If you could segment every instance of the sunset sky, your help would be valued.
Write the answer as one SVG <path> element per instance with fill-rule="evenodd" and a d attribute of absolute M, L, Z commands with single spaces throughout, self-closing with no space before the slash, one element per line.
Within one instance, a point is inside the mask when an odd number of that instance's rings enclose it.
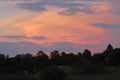
<path fill-rule="evenodd" d="M 120 4 L 119 6 L 120 0 L 0 0 L 0 53 L 5 54 L 13 55 L 18 54 L 29 53 L 33 53 L 37 51 L 41 50 L 48 53 L 49 52 L 55 50 L 70 52 L 83 52 L 86 48 L 92 51 L 93 53 L 103 51 L 109 43 L 113 45 L 115 47 L 120 47 Z"/>

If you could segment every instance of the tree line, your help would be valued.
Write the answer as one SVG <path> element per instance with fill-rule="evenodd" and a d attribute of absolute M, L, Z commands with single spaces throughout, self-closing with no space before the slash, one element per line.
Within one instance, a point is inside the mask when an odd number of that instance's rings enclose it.
<path fill-rule="evenodd" d="M 120 66 L 120 48 L 116 48 L 114 49 L 110 43 L 105 50 L 103 52 L 94 54 L 92 55 L 91 51 L 87 49 L 85 49 L 83 53 L 79 52 L 78 53 L 78 54 L 62 52 L 60 53 L 59 51 L 55 50 L 49 54 L 51 55 L 49 56 L 45 53 L 42 51 L 38 51 L 34 57 L 33 55 L 29 53 L 25 54 L 17 54 L 17 55 L 13 57 L 9 57 L 8 55 L 0 54 L 0 74 L 7 73 L 15 73 L 22 74 L 26 72 L 24 71 L 26 71 L 31 74 L 33 74 L 43 70 L 43 69 L 53 66 L 59 66 L 57 67 L 64 66 L 68 66 L 72 68 L 81 67 L 86 68 L 84 69 L 91 73 L 92 67 L 90 67 L 94 65 L 93 70 L 97 69 L 95 68 L 98 68 L 99 71 L 101 69 L 98 67 L 103 67 L 103 68 L 107 66 L 111 66 L 118 67 Z M 88 71 L 87 69 L 88 67 Z M 84 70 L 83 68 L 82 70 Z"/>

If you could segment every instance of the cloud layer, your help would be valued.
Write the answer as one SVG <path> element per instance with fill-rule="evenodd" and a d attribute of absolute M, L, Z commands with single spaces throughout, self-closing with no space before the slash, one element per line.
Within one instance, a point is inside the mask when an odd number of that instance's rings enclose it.
<path fill-rule="evenodd" d="M 29 10 L 35 12 L 49 11 L 51 9 L 50 7 L 54 8 L 53 7 L 55 8 L 53 9 L 57 8 L 62 9 L 64 10 L 60 11 L 60 14 L 73 14 L 79 12 L 92 13 L 102 11 L 100 12 L 105 11 L 106 11 L 110 10 L 111 6 L 111 3 L 108 1 L 101 1 L 97 0 L 99 1 L 94 0 L 90 1 L 86 0 L 73 0 L 75 1 L 69 0 L 38 0 L 38 1 L 31 3 L 19 3 L 18 6 L 19 8 Z"/>
<path fill-rule="evenodd" d="M 119 33 L 120 27 L 120 18 L 119 9 L 120 9 L 118 4 L 119 0 L 90 0 L 92 1 L 86 0 L 37 0 L 33 2 L 27 2 L 15 3 L 13 8 L 17 10 L 22 13 L 19 13 L 10 17 L 4 18 L 5 19 L 0 19 L 0 30 L 1 28 L 0 35 L 0 41 L 1 43 L 0 48 L 3 49 L 2 45 L 18 46 L 18 48 L 24 52 L 29 52 L 27 51 L 33 52 L 40 49 L 43 50 L 48 51 L 52 50 L 57 49 L 61 51 L 78 51 L 82 49 L 88 48 L 95 51 L 101 50 L 103 47 L 103 45 L 107 45 L 107 44 L 111 43 L 116 46 L 119 43 L 115 43 L 119 40 L 118 36 L 120 35 Z M 6 50 L 9 47 L 5 46 Z M 28 46 L 24 46 L 23 48 L 23 44 Z M 14 50 L 14 47 L 11 48 Z M 17 51 L 15 52 L 19 52 L 21 51 Z M 99 46 L 100 44 L 100 47 L 96 47 Z M 33 47 L 28 47 L 31 46 Z"/>

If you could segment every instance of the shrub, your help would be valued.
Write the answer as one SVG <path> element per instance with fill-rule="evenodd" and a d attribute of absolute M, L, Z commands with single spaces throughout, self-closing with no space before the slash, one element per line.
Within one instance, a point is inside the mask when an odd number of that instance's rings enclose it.
<path fill-rule="evenodd" d="M 65 72 L 60 69 L 60 68 L 53 66 L 54 67 L 50 67 L 43 70 L 40 74 L 40 80 L 65 80 L 66 79 L 66 75 Z"/>
<path fill-rule="evenodd" d="M 89 64 L 87 65 L 83 65 L 82 68 L 83 72 L 80 73 L 84 74 L 99 74 L 104 73 L 104 67 L 102 65 L 98 64 Z"/>

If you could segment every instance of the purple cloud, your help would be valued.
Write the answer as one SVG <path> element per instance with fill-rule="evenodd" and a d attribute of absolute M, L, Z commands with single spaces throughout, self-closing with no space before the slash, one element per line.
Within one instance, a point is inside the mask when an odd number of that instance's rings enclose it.
<path fill-rule="evenodd" d="M 15 39 L 27 39 L 40 40 L 46 40 L 47 38 L 43 36 L 33 36 L 33 37 L 21 36 L 9 35 L 5 35 L 0 37 L 2 37 L 2 38 Z"/>
<path fill-rule="evenodd" d="M 94 13 L 93 12 L 90 8 L 91 5 L 95 5 L 91 3 L 98 2 L 99 4 L 99 1 L 93 1 L 83 0 L 85 1 L 81 0 L 77 2 L 79 3 L 74 3 L 74 1 L 70 0 L 39 0 L 41 1 L 37 1 L 32 3 L 19 3 L 18 6 L 19 8 L 24 9 L 35 12 L 38 12 L 47 11 L 46 5 L 47 6 L 52 6 L 62 8 L 68 8 L 64 11 L 60 12 L 60 14 L 68 14 L 69 11 L 69 14 L 75 14 L 77 12 Z"/>

